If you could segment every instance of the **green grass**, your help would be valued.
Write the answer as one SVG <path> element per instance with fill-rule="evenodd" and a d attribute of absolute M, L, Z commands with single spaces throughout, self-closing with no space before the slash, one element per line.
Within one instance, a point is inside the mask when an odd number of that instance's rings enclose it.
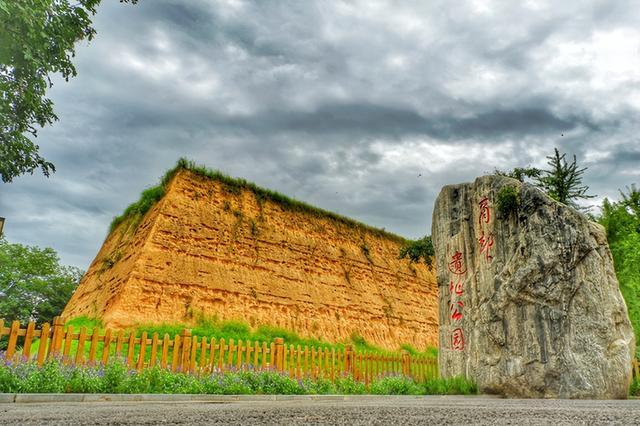
<path fill-rule="evenodd" d="M 253 329 L 247 324 L 239 321 L 219 321 L 215 319 L 202 317 L 198 319 L 195 325 L 191 325 L 175 323 L 157 324 L 139 324 L 132 329 L 138 337 L 145 330 L 149 336 L 156 332 L 160 336 L 167 334 L 171 337 L 181 334 L 184 329 L 190 329 L 192 336 L 222 338 L 227 342 L 231 339 L 246 341 L 272 342 L 277 337 L 283 338 L 285 343 L 294 345 L 333 348 L 340 350 L 344 349 L 345 344 L 351 344 L 356 352 L 368 352 L 389 354 L 398 352 L 383 349 L 372 344 L 356 333 L 352 334 L 351 339 L 345 342 L 334 343 L 312 338 L 304 338 L 294 332 L 281 328 L 263 325 Z M 69 319 L 65 324 L 66 328 L 71 324 L 76 332 L 83 326 L 90 332 L 95 326 L 103 330 L 103 323 L 99 320 L 83 316 Z M 422 352 L 406 343 L 399 348 L 405 350 L 413 355 L 425 356 L 437 359 L 437 348 L 429 347 Z M 76 346 L 72 346 L 72 353 L 75 353 Z"/>
<path fill-rule="evenodd" d="M 272 371 L 235 371 L 196 375 L 174 372 L 156 367 L 146 369 L 140 372 L 129 370 L 122 361 L 112 361 L 106 365 L 84 366 L 64 365 L 57 359 L 48 360 L 41 368 L 32 363 L 11 363 L 0 357 L 0 393 L 125 393 L 129 394 L 142 393 L 167 394 L 363 394 L 370 393 L 383 395 L 468 394 L 477 394 L 477 388 L 473 382 L 462 378 L 432 380 L 425 383 L 417 383 L 410 378 L 397 375 L 384 377 L 373 382 L 368 388 L 361 382 L 355 380 L 350 376 L 337 377 L 334 383 L 325 379 L 313 380 L 309 378 L 298 380 L 285 373 Z"/>
<path fill-rule="evenodd" d="M 188 170 L 197 175 L 223 184 L 228 192 L 238 194 L 244 190 L 251 191 L 260 203 L 267 200 L 276 203 L 286 210 L 308 214 L 321 218 L 325 218 L 345 225 L 352 228 L 365 230 L 401 243 L 408 242 L 405 238 L 388 232 L 383 229 L 376 228 L 335 213 L 308 204 L 288 197 L 278 192 L 260 187 L 253 183 L 241 178 L 233 178 L 217 170 L 213 170 L 197 164 L 184 158 L 180 158 L 175 167 L 167 171 L 161 179 L 160 183 L 143 191 L 139 200 L 127 207 L 121 215 L 114 218 L 110 226 L 109 233 L 113 232 L 120 224 L 128 220 L 137 225 L 141 219 L 164 195 L 172 178 L 181 170 Z"/>
<path fill-rule="evenodd" d="M 86 316 L 80 316 L 75 318 L 74 318 L 65 322 L 65 330 L 69 325 L 73 326 L 75 330 L 79 330 L 81 327 L 85 327 L 89 330 L 94 329 L 92 328 L 97 327 L 100 329 L 105 329 L 102 321 L 98 319 L 94 318 L 90 318 Z"/>
<path fill-rule="evenodd" d="M 182 324 L 162 324 L 158 325 L 148 324 L 140 324 L 135 328 L 137 335 L 146 330 L 149 335 L 157 332 L 161 336 L 166 333 L 172 336 L 179 334 L 186 328 L 190 329 L 193 336 L 201 336 L 214 337 L 218 339 L 223 338 L 227 341 L 230 339 L 248 341 L 263 341 L 270 342 L 279 337 L 283 338 L 285 343 L 295 345 L 334 348 L 338 350 L 344 349 L 345 344 L 351 344 L 354 349 L 359 352 L 392 353 L 398 351 L 390 351 L 373 345 L 354 332 L 348 342 L 334 343 L 312 338 L 304 338 L 293 332 L 282 328 L 263 325 L 253 329 L 246 323 L 235 321 L 218 321 L 214 319 L 200 318 L 194 326 Z M 434 348 L 427 348 L 423 353 L 411 347 L 413 355 L 426 355 L 432 357 L 437 357 L 437 348 L 434 356 Z M 402 349 L 411 346 L 403 345 Z"/>
<path fill-rule="evenodd" d="M 636 377 L 634 377 L 629 390 L 629 395 L 631 396 L 640 397 L 640 378 Z"/>
<path fill-rule="evenodd" d="M 425 355 L 431 358 L 438 358 L 438 347 L 428 346 L 424 351 L 420 351 L 411 345 L 407 344 L 401 344 L 400 349 L 404 350 L 412 355 Z"/>

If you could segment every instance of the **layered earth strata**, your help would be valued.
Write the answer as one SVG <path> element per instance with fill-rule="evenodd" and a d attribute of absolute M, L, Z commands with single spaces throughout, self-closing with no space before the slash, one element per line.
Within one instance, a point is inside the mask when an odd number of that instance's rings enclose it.
<path fill-rule="evenodd" d="M 241 320 L 253 326 L 268 325 L 285 328 L 303 336 L 342 342 L 357 334 L 379 346 L 394 350 L 404 342 L 419 348 L 438 345 L 437 287 L 434 274 L 423 264 L 412 264 L 397 257 L 403 240 L 396 236 L 347 220 L 309 210 L 292 208 L 287 203 L 263 197 L 249 188 L 234 187 L 223 181 L 182 169 L 166 185 L 165 194 L 142 218 L 133 216 L 123 221 L 110 233 L 63 313 L 67 319 L 83 315 L 102 319 L 106 326 L 120 328 L 141 324 L 176 323 L 192 323 L 201 316 L 223 320 Z"/>

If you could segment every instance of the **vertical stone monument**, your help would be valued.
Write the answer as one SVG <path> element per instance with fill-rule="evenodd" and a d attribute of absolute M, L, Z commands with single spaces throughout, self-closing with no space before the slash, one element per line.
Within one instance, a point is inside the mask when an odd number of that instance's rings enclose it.
<path fill-rule="evenodd" d="M 534 186 L 501 176 L 483 176 L 470 183 L 444 187 L 435 202 L 432 233 L 436 256 L 439 293 L 440 344 L 439 363 L 442 377 L 465 376 L 476 380 L 481 391 L 515 397 L 560 398 L 626 398 L 631 377 L 631 362 L 634 356 L 635 341 L 626 306 L 619 289 L 604 229 L 579 212 L 553 200 Z"/>

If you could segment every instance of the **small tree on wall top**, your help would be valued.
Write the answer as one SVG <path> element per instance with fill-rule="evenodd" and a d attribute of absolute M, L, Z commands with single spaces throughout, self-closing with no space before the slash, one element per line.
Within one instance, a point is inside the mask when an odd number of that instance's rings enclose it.
<path fill-rule="evenodd" d="M 574 154 L 572 163 L 567 163 L 565 153 L 560 154 L 557 148 L 554 148 L 554 155 L 547 157 L 550 170 L 543 170 L 542 174 L 537 179 L 537 185 L 547 193 L 552 198 L 564 204 L 574 207 L 578 207 L 576 200 L 593 198 L 596 196 L 585 194 L 590 188 L 582 183 L 582 176 L 587 168 L 578 168 L 576 157 Z"/>

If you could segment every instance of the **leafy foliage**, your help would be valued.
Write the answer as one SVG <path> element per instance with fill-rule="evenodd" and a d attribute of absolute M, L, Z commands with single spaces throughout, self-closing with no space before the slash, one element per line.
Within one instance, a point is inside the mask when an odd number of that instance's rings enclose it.
<path fill-rule="evenodd" d="M 504 171 L 497 169 L 493 170 L 495 175 L 503 176 L 513 178 L 519 180 L 520 182 L 524 182 L 528 179 L 535 179 L 540 177 L 543 171 L 537 168 L 530 167 L 520 168 L 522 167 L 517 167 L 509 171 Z"/>
<path fill-rule="evenodd" d="M 472 380 L 462 377 L 455 377 L 447 379 L 436 379 L 428 380 L 424 385 L 426 395 L 452 395 L 461 394 L 466 395 L 477 394 L 478 392 L 477 384 Z"/>
<path fill-rule="evenodd" d="M 32 173 L 39 168 L 46 177 L 56 170 L 54 166 L 39 154 L 39 148 L 28 135 L 34 138 L 38 135 L 36 126 L 43 127 L 58 119 L 53 110 L 53 102 L 46 97 L 46 90 L 52 86 L 50 75 L 58 73 L 67 81 L 78 74 L 72 62 L 75 51 L 75 42 L 85 39 L 91 40 L 96 33 L 91 20 L 101 0 L 80 0 L 73 2 L 66 0 L 45 1 L 39 0 L 0 0 L 0 176 L 3 182 L 10 182 L 16 177 L 25 173 Z M 137 3 L 137 0 L 121 0 L 121 2 Z"/>
<path fill-rule="evenodd" d="M 424 393 L 424 388 L 422 387 L 411 378 L 400 375 L 396 376 L 389 376 L 376 381 L 371 386 L 370 393 L 380 395 L 419 395 Z"/>
<path fill-rule="evenodd" d="M 519 193 L 518 188 L 511 186 L 505 186 L 500 189 L 497 195 L 496 200 L 497 209 L 503 217 L 508 217 L 513 213 L 517 212 L 520 206 L 521 201 Z"/>
<path fill-rule="evenodd" d="M 404 246 L 400 248 L 399 257 L 400 259 L 409 258 L 410 262 L 417 263 L 422 259 L 427 266 L 432 267 L 433 257 L 435 253 L 431 237 L 427 235 L 417 240 L 406 242 Z"/>
<path fill-rule="evenodd" d="M 60 314 L 84 273 L 77 268 L 61 266 L 56 252 L 50 248 L 41 249 L 37 247 L 24 246 L 20 244 L 10 244 L 4 238 L 0 238 L 0 318 L 11 320 L 15 319 L 25 322 L 32 320 L 39 322 L 51 321 L 53 317 Z"/>
<path fill-rule="evenodd" d="M 613 203 L 606 198 L 603 203 L 602 214 L 598 221 L 605 227 L 609 244 L 614 262 L 616 274 L 620 285 L 620 289 L 627 305 L 630 317 L 636 336 L 640 336 L 640 190 L 633 184 L 626 193 L 621 192 L 621 200 Z M 640 344 L 637 338 L 637 344 Z"/>
<path fill-rule="evenodd" d="M 537 178 L 537 185 L 543 190 L 552 198 L 564 204 L 577 208 L 576 200 L 594 198 L 595 196 L 585 194 L 588 190 L 588 186 L 582 184 L 582 176 L 586 168 L 578 168 L 575 154 L 571 163 L 567 163 L 564 152 L 561 156 L 557 148 L 554 148 L 554 155 L 547 157 L 550 170 L 544 170 L 541 175 Z"/>
<path fill-rule="evenodd" d="M 396 375 L 382 378 L 373 382 L 368 390 L 365 384 L 349 376 L 337 377 L 335 383 L 321 378 L 315 380 L 308 378 L 300 380 L 290 377 L 287 372 L 263 371 L 239 371 L 215 372 L 211 374 L 193 375 L 162 369 L 158 367 L 145 369 L 140 372 L 129 370 L 122 361 L 113 361 L 105 365 L 99 364 L 92 366 L 65 365 L 58 359 L 50 359 L 40 368 L 32 363 L 12 363 L 4 358 L 0 352 L 0 393 L 122 393 L 127 394 L 142 393 L 165 394 L 278 394 L 282 395 L 305 394 L 361 394 L 372 393 L 386 395 L 455 394 L 469 394 L 478 393 L 474 383 L 462 378 L 446 379 L 435 379 L 424 384 L 415 383 L 412 379 Z"/>
<path fill-rule="evenodd" d="M 631 396 L 640 397 L 640 378 L 636 377 L 634 377 L 629 390 L 629 395 Z"/>
<path fill-rule="evenodd" d="M 219 171 L 206 168 L 184 158 L 180 158 L 174 167 L 166 172 L 158 185 L 147 189 L 142 194 L 140 199 L 128 207 L 123 214 L 114 218 L 110 227 L 111 233 L 122 223 L 128 220 L 139 221 L 141 217 L 163 197 L 173 177 L 182 170 L 187 170 L 201 177 L 222 183 L 229 193 L 238 194 L 244 190 L 252 192 L 260 203 L 268 200 L 277 204 L 285 210 L 309 214 L 319 218 L 325 218 L 342 224 L 350 228 L 365 230 L 404 244 L 408 240 L 381 229 L 375 228 L 351 219 L 288 197 L 278 192 L 262 188 L 253 183 L 241 178 L 233 178 Z"/>
<path fill-rule="evenodd" d="M 547 157 L 550 169 L 545 170 L 529 167 L 522 168 L 517 167 L 510 171 L 494 170 L 495 175 L 510 177 L 518 180 L 524 182 L 529 179 L 552 198 L 564 204 L 571 206 L 575 208 L 579 208 L 576 201 L 580 199 L 588 199 L 596 197 L 592 195 L 587 195 L 588 186 L 582 184 L 582 176 L 587 168 L 578 168 L 576 157 L 574 154 L 572 163 L 567 163 L 565 152 L 561 155 L 557 148 L 554 148 L 554 155 Z M 514 207 L 505 205 L 504 208 Z M 505 202 L 509 201 L 505 198 Z"/>

